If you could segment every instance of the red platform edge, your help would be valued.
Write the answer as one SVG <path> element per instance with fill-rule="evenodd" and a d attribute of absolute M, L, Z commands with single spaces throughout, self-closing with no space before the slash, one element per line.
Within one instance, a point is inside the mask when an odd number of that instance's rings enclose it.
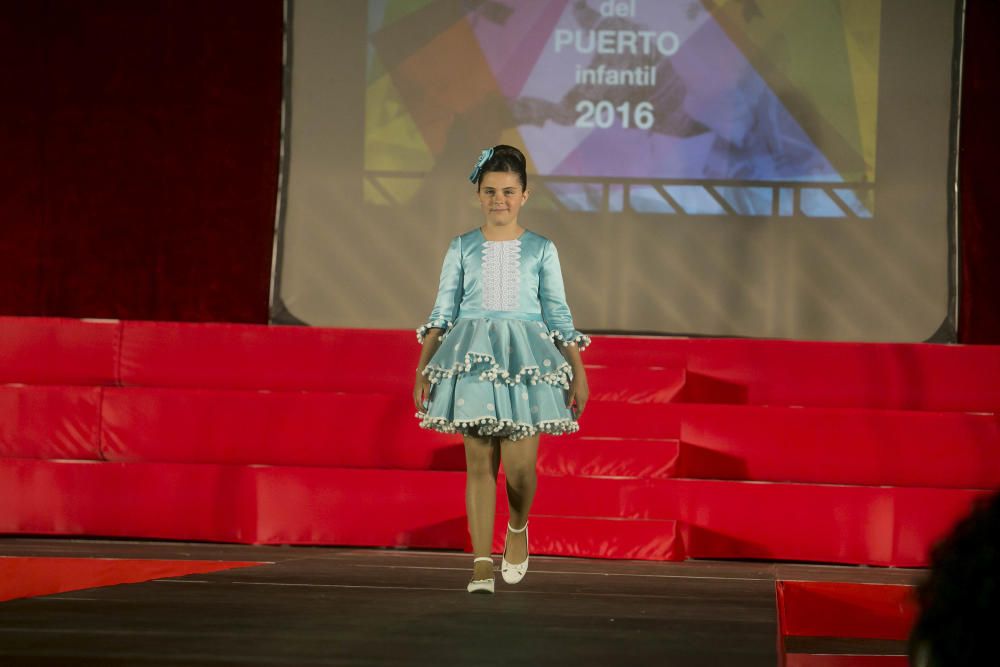
<path fill-rule="evenodd" d="M 909 664 L 906 655 L 847 655 L 787 653 L 785 643 L 786 636 L 893 640 L 902 641 L 908 638 L 916 618 L 917 610 L 914 587 L 906 585 L 780 580 L 775 582 L 776 605 L 778 617 L 778 642 L 779 664 L 785 667 L 885 667 Z"/>
<path fill-rule="evenodd" d="M 833 654 L 800 654 L 792 653 L 785 656 L 783 663 L 785 667 L 908 667 L 910 663 L 907 655 L 857 655 L 845 654 L 841 655 Z"/>
<path fill-rule="evenodd" d="M 896 640 L 906 640 L 909 636 L 917 615 L 917 606 L 914 586 L 900 585 L 780 580 L 775 583 L 780 632 L 783 636 L 858 638 Z"/>

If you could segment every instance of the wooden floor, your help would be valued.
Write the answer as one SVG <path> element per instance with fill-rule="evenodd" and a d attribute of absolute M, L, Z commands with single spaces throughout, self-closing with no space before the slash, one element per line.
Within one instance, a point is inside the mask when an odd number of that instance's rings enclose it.
<path fill-rule="evenodd" d="M 918 573 L 912 570 L 743 562 L 696 561 L 664 563 L 533 557 L 527 578 L 516 586 L 505 585 L 497 573 L 497 595 L 469 595 L 463 590 L 472 566 L 468 554 L 340 548 L 260 547 L 182 543 L 0 538 L 0 556 L 45 556 L 270 561 L 263 566 L 78 591 L 0 603 L 0 665 L 400 665 L 537 667 L 541 665 L 776 666 L 775 579 L 913 583 Z M 830 652 L 848 652 L 858 644 L 831 642 Z M 883 643 L 862 646 L 892 653 L 900 646 Z"/>

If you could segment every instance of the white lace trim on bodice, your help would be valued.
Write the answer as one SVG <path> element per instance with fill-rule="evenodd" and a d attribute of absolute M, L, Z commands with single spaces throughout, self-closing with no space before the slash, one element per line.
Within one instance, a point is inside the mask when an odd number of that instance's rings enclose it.
<path fill-rule="evenodd" d="M 487 310 L 504 311 L 519 311 L 520 270 L 521 240 L 517 239 L 505 241 L 485 241 L 482 248 L 483 308 Z"/>

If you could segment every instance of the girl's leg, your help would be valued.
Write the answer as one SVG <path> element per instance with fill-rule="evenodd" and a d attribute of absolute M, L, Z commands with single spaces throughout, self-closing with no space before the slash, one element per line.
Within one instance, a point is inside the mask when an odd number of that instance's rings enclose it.
<path fill-rule="evenodd" d="M 537 486 L 537 475 L 536 468 L 540 435 L 536 435 L 515 441 L 505 439 L 501 441 L 500 448 L 502 462 L 505 473 L 510 516 L 509 524 L 515 528 L 521 528 L 526 524 Z M 514 564 L 522 563 L 528 557 L 526 533 L 509 533 L 506 546 L 507 562 Z"/>
<path fill-rule="evenodd" d="M 473 547 L 474 557 L 487 557 L 491 555 L 495 509 L 497 472 L 499 464 L 500 447 L 496 439 L 465 435 L 464 440 L 467 469 L 466 502 L 469 531 Z M 493 576 L 491 563 L 483 562 L 474 563 L 473 579 L 485 579 Z"/>

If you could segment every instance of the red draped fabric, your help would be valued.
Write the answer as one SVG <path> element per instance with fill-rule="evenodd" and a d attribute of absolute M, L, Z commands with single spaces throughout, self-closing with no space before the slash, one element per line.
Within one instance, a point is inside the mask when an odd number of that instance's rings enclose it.
<path fill-rule="evenodd" d="M 966 15 L 959 164 L 961 229 L 960 233 L 961 281 L 959 327 L 959 342 L 1000 344 L 1000 226 L 996 223 L 1000 210 L 1000 187 L 992 181 L 996 174 L 996 159 L 1000 153 L 1000 124 L 997 120 L 998 103 L 1000 99 L 1000 51 L 996 44 L 996 35 L 1000 30 L 1000 4 L 992 0 L 967 0 Z"/>
<path fill-rule="evenodd" d="M 283 1 L 170 0 L 35 0 L 0 5 L 0 147 L 0 314 L 181 320 L 266 321 L 277 182 L 282 82 Z"/>

